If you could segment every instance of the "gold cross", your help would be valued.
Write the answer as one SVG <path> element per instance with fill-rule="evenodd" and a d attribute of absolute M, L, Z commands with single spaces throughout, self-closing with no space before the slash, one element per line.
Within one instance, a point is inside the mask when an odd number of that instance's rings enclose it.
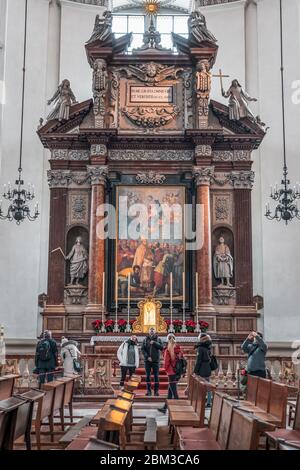
<path fill-rule="evenodd" d="M 223 70 L 219 69 L 219 74 L 217 75 L 213 75 L 213 77 L 220 78 L 221 90 L 225 89 L 223 87 L 223 80 L 221 79 L 225 78 L 229 78 L 231 76 L 227 75 L 223 75 L 222 72 L 222 71 Z"/>

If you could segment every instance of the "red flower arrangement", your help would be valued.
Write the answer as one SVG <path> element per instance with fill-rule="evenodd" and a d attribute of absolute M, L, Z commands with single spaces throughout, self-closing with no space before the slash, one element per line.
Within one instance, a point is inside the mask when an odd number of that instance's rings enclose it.
<path fill-rule="evenodd" d="M 102 325 L 103 324 L 102 320 L 98 320 L 98 319 L 94 321 L 93 320 L 92 325 L 94 329 L 97 334 L 101 331 Z"/>
<path fill-rule="evenodd" d="M 183 321 L 181 320 L 174 320 L 173 323 L 173 325 L 175 333 L 180 333 L 182 329 L 183 323 Z"/>
<path fill-rule="evenodd" d="M 209 323 L 205 322 L 207 321 L 200 320 L 199 323 L 201 331 L 202 332 L 207 332 L 207 331 L 209 328 Z"/>
<path fill-rule="evenodd" d="M 196 328 L 196 323 L 194 321 L 190 320 L 188 321 L 186 321 L 186 326 L 187 332 L 191 333 L 195 333 L 194 332 Z"/>
<path fill-rule="evenodd" d="M 104 324 L 106 332 L 109 333 L 109 332 L 113 332 L 114 328 L 115 321 L 111 320 L 106 320 Z"/>
<path fill-rule="evenodd" d="M 126 330 L 127 325 L 127 321 L 123 319 L 119 319 L 118 322 L 119 331 L 122 333 L 124 333 Z"/>
<path fill-rule="evenodd" d="M 169 320 L 165 320 L 165 322 L 169 330 L 170 324 L 171 326 L 171 321 Z"/>

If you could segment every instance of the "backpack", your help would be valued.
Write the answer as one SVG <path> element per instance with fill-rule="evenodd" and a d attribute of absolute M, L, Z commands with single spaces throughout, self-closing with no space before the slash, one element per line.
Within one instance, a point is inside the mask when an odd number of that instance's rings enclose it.
<path fill-rule="evenodd" d="M 43 340 L 39 342 L 37 349 L 38 358 L 42 361 L 46 362 L 50 360 L 51 358 L 51 345 L 49 341 L 47 340 Z"/>
<path fill-rule="evenodd" d="M 186 374 L 187 368 L 187 362 L 185 358 L 183 357 L 181 357 L 177 359 L 175 366 L 175 370 L 176 380 L 178 380 L 183 376 Z"/>

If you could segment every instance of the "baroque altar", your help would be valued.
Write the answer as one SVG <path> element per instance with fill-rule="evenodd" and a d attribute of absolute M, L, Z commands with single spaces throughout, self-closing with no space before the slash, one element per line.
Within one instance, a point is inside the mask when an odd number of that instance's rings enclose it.
<path fill-rule="evenodd" d="M 128 318 L 142 334 L 146 332 L 145 318 L 139 318 L 141 304 L 151 297 L 157 309 L 154 325 L 162 332 L 167 331 L 160 315 L 165 319 L 203 320 L 207 322 L 218 354 L 239 354 L 241 342 L 250 331 L 255 330 L 259 313 L 253 298 L 252 266 L 251 192 L 255 177 L 252 168 L 252 152 L 259 147 L 265 135 L 261 121 L 253 116 L 247 103 L 252 100 L 236 79 L 222 92 L 229 106 L 211 99 L 211 80 L 225 77 L 221 73 L 214 78 L 214 66 L 219 46 L 200 12 L 196 10 L 189 17 L 189 38 L 174 34 L 173 40 L 178 52 L 161 48 L 159 34 L 152 25 L 144 38 L 144 45 L 128 55 L 131 33 L 116 39 L 111 29 L 111 16 L 109 12 L 96 20 L 94 29 L 85 46 L 88 65 L 92 70 L 91 98 L 78 104 L 75 90 L 71 89 L 72 77 L 62 82 L 55 95 L 55 107 L 44 124 L 39 126 L 38 135 L 42 143 L 50 152 L 50 168 L 48 175 L 50 194 L 50 219 L 48 289 L 42 305 L 43 326 L 57 337 L 64 335 L 79 340 L 84 353 L 93 353 L 90 337 L 94 335 L 93 322 L 97 319 Z M 162 207 L 176 205 L 182 211 L 181 220 L 188 220 L 187 207 L 192 208 L 191 225 L 195 230 L 196 209 L 200 207 L 201 227 L 195 231 L 201 242 L 195 246 L 183 235 L 165 240 L 158 233 L 149 241 L 142 235 L 136 240 L 128 232 L 133 204 L 143 204 L 147 210 L 142 225 L 151 228 L 151 222 L 156 218 L 161 228 L 164 224 Z M 127 201 L 126 224 L 119 216 L 124 197 Z M 107 229 L 104 222 L 112 207 L 114 226 Z M 174 215 L 170 224 L 174 231 L 178 220 Z M 152 326 L 151 307 L 147 327 Z"/>

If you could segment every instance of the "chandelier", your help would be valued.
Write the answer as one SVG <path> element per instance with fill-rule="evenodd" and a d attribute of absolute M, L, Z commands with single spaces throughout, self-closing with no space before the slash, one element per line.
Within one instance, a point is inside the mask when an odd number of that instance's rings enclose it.
<path fill-rule="evenodd" d="M 282 113 L 283 135 L 283 157 L 284 162 L 283 169 L 283 178 L 281 182 L 281 187 L 278 188 L 277 184 L 271 188 L 270 198 L 276 202 L 278 202 L 273 213 L 268 202 L 266 205 L 266 211 L 265 215 L 268 220 L 284 221 L 286 225 L 295 218 L 300 219 L 300 213 L 297 204 L 297 200 L 300 199 L 300 187 L 298 182 L 292 189 L 290 185 L 291 183 L 288 177 L 288 171 L 286 151 L 286 140 L 285 117 L 284 81 L 283 50 L 283 25 L 282 4 L 282 0 L 280 0 L 280 28 L 281 50 L 281 78 L 282 100 Z"/>
<path fill-rule="evenodd" d="M 11 221 L 15 220 L 18 225 L 27 218 L 28 220 L 32 221 L 36 220 L 39 215 L 38 204 L 36 203 L 33 215 L 31 212 L 28 203 L 35 198 L 34 186 L 28 185 L 28 189 L 24 189 L 24 181 L 22 178 L 22 160 L 23 138 L 24 110 L 25 79 L 26 52 L 27 32 L 28 2 L 28 0 L 25 1 L 25 17 L 24 40 L 23 71 L 22 97 L 21 118 L 20 150 L 18 173 L 18 177 L 15 182 L 15 186 L 12 190 L 11 184 L 5 185 L 4 186 L 2 197 L 10 202 L 8 209 L 5 215 L 2 208 L 2 199 L 0 199 L 0 219 Z"/>

